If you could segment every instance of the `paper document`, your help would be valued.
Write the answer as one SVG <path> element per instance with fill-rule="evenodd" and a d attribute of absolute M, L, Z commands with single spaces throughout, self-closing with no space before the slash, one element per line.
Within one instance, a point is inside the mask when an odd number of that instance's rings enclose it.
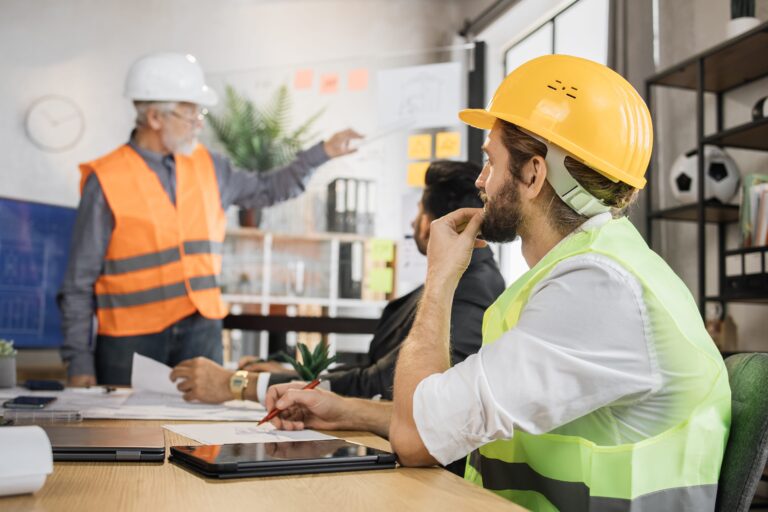
<path fill-rule="evenodd" d="M 281 442 L 302 441 L 329 440 L 338 438 L 311 430 L 291 431 L 276 430 L 274 426 L 269 423 L 259 426 L 255 423 L 241 423 L 230 422 L 226 423 L 178 424 L 164 425 L 163 428 L 204 444 L 224 444 Z"/>
<path fill-rule="evenodd" d="M 180 394 L 174 395 L 144 391 L 133 391 L 127 388 L 106 392 L 103 387 L 92 388 L 68 388 L 63 391 L 31 391 L 20 388 L 0 389 L 0 402 L 21 395 L 44 396 L 54 396 L 58 399 L 45 408 L 48 410 L 79 411 L 84 419 L 133 419 L 237 421 L 259 421 L 266 413 L 264 407 L 257 402 L 247 401 L 231 401 L 220 404 L 205 404 L 197 402 L 185 402 Z"/>
<path fill-rule="evenodd" d="M 131 380 L 131 385 L 134 391 L 147 391 L 180 396 L 182 393 L 177 389 L 175 384 L 170 379 L 171 368 L 164 364 L 134 352 Z"/>

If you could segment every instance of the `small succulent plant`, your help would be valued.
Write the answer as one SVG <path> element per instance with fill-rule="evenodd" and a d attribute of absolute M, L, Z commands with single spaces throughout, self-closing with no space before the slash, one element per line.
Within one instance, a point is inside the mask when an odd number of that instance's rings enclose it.
<path fill-rule="evenodd" d="M 17 352 L 13 346 L 14 341 L 10 340 L 0 339 L 0 357 L 11 357 L 15 356 Z"/>
<path fill-rule="evenodd" d="M 300 377 L 306 381 L 311 381 L 317 378 L 320 374 L 323 371 L 336 361 L 336 356 L 328 357 L 328 347 L 326 343 L 322 342 L 318 344 L 312 352 L 304 343 L 298 343 L 298 350 L 300 351 L 302 361 L 300 362 L 295 358 L 285 353 L 281 354 L 281 358 L 285 361 L 291 364 Z"/>

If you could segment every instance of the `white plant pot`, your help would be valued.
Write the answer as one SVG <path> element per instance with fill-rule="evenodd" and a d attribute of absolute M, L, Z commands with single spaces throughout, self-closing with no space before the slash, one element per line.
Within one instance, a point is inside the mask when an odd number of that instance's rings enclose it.
<path fill-rule="evenodd" d="M 735 37 L 755 27 L 761 23 L 760 19 L 753 17 L 738 17 L 730 20 L 726 26 L 726 35 L 728 39 Z"/>
<path fill-rule="evenodd" d="M 0 388 L 11 388 L 16 386 L 16 359 L 14 355 L 13 357 L 0 357 Z"/>

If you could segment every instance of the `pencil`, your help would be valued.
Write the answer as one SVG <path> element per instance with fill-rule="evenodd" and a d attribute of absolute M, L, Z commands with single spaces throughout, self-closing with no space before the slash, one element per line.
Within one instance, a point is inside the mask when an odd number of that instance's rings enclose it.
<path fill-rule="evenodd" d="M 269 421 L 279 414 L 282 410 L 276 407 L 269 411 L 269 412 L 265 417 L 258 422 L 257 426 L 261 425 L 266 422 Z M 313 389 L 321 383 L 321 379 L 317 378 L 312 381 L 302 388 L 302 390 L 306 390 Z"/>

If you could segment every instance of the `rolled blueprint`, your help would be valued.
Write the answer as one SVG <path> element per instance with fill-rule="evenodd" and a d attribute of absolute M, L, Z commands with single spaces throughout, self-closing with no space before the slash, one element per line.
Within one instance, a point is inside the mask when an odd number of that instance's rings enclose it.
<path fill-rule="evenodd" d="M 37 426 L 21 426 L 17 427 L 0 427 L 0 496 L 37 492 L 45 484 L 46 476 L 53 471 L 53 463 L 51 444 L 44 430 Z"/>

